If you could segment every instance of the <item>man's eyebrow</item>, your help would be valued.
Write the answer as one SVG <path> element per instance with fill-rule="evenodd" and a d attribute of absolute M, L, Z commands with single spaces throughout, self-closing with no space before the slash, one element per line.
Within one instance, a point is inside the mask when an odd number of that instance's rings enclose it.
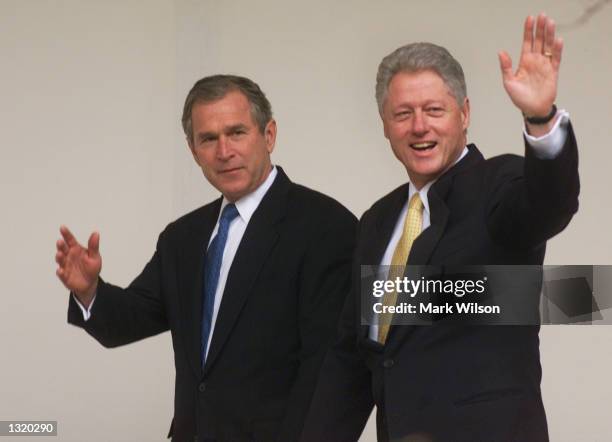
<path fill-rule="evenodd" d="M 201 140 L 206 139 L 214 139 L 218 138 L 218 134 L 217 133 L 208 131 L 209 132 L 201 132 L 197 134 L 197 138 Z"/>
<path fill-rule="evenodd" d="M 428 100 L 425 104 L 425 106 L 429 106 L 433 105 L 444 106 L 446 105 L 443 100 L 433 99 L 432 100 Z"/>
<path fill-rule="evenodd" d="M 236 132 L 234 131 L 241 130 L 247 130 L 247 126 L 241 123 L 239 123 L 226 127 L 224 131 L 224 132 L 229 133 Z"/>

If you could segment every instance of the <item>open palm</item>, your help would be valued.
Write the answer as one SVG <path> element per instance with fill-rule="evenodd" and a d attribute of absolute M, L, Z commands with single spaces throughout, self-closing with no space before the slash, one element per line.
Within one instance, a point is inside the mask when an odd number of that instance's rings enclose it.
<path fill-rule="evenodd" d="M 66 287 L 80 297 L 83 296 L 87 297 L 93 295 L 97 285 L 98 276 L 101 270 L 102 261 L 99 252 L 99 234 L 96 232 L 92 233 L 88 241 L 88 247 L 86 248 L 79 244 L 67 227 L 63 226 L 59 229 L 63 237 L 57 241 L 57 246 L 56 261 L 59 266 L 56 273 L 59 278 Z"/>
<path fill-rule="evenodd" d="M 555 37 L 555 22 L 541 13 L 536 19 L 530 16 L 526 19 L 524 28 L 523 41 L 519 63 L 515 73 L 512 69 L 512 60 L 506 51 L 499 52 L 499 58 L 504 87 L 513 103 L 527 116 L 545 116 L 549 113 L 556 98 L 557 90 L 558 75 L 563 45 L 562 39 Z"/>

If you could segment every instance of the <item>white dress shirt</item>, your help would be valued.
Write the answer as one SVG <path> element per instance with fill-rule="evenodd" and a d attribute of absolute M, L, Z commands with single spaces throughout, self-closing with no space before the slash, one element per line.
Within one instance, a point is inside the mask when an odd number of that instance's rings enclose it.
<path fill-rule="evenodd" d="M 277 170 L 274 165 L 271 171 L 265 181 L 254 191 L 235 202 L 238 213 L 237 217 L 233 219 L 230 225 L 223 255 L 218 282 L 215 294 L 211 330 L 208 340 L 207 353 L 210 348 L 210 343 L 212 338 L 217 317 L 229 271 L 233 262 L 235 255 L 246 229 L 250 219 L 274 181 L 277 175 Z M 95 300 L 95 295 L 87 310 L 73 294 L 74 298 L 81 310 L 85 321 L 91 317 L 91 310 Z M 218 219 L 209 241 L 208 247 L 217 233 L 219 226 L 219 220 L 223 209 L 229 202 L 224 196 L 223 198 Z M 205 252 L 203 249 L 202 253 L 204 256 Z"/>
<path fill-rule="evenodd" d="M 525 127 L 523 132 L 529 144 L 533 149 L 536 156 L 542 159 L 553 159 L 559 154 L 565 142 L 567 135 L 567 126 L 569 119 L 569 115 L 567 111 L 561 110 L 558 118 L 550 132 L 540 137 L 534 137 L 528 134 Z M 415 193 L 419 193 L 423 206 L 422 226 L 421 231 L 427 229 L 430 225 L 430 214 L 427 195 L 429 189 L 434 184 L 436 180 L 432 180 L 426 184 L 418 191 L 409 180 L 408 194 L 406 201 L 398 217 L 390 240 L 380 263 L 381 266 L 390 266 L 396 246 L 402 234 L 404 221 L 408 210 L 408 203 Z M 374 324 L 370 326 L 369 333 L 369 338 L 375 341 L 378 341 L 378 329 L 377 320 L 378 316 L 375 314 L 373 320 Z M 467 145 L 459 157 L 453 165 L 462 160 L 468 152 Z"/>
<path fill-rule="evenodd" d="M 211 331 L 209 335 L 207 349 L 207 356 L 214 331 L 217 317 L 227 280 L 228 274 L 234 259 L 235 255 L 246 229 L 250 219 L 274 181 L 277 175 L 277 170 L 274 165 L 272 170 L 264 182 L 253 192 L 236 201 L 235 204 L 239 214 L 231 223 L 228 232 L 227 241 L 225 245 L 219 277 L 215 295 L 212 318 Z M 219 219 L 224 208 L 229 202 L 224 196 L 223 199 L 217 223 L 212 233 L 208 247 L 217 233 L 219 226 Z"/>

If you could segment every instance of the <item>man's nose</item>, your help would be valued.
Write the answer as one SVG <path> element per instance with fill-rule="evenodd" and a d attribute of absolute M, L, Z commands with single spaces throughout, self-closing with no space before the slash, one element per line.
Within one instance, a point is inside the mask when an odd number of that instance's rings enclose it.
<path fill-rule="evenodd" d="M 226 160 L 232 157 L 231 151 L 231 147 L 229 144 L 229 140 L 224 136 L 220 136 L 218 140 L 216 152 L 216 157 L 220 160 Z"/>
<path fill-rule="evenodd" d="M 417 111 L 414 115 L 412 121 L 412 132 L 416 135 L 423 135 L 429 131 L 428 126 L 426 118 L 421 111 Z"/>

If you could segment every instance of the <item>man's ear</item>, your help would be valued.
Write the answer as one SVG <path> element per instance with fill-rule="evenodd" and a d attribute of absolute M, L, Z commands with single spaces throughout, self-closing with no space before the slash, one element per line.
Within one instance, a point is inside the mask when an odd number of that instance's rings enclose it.
<path fill-rule="evenodd" d="M 385 118 L 384 117 L 384 108 L 383 110 L 379 112 L 383 126 L 383 132 L 386 139 L 389 139 L 388 130 Z"/>
<path fill-rule="evenodd" d="M 383 129 L 384 135 L 386 139 L 389 139 L 388 130 L 387 125 L 383 117 L 382 119 Z"/>
<path fill-rule="evenodd" d="M 191 153 L 194 160 L 198 166 L 200 165 L 198 159 L 197 155 L 196 155 L 194 146 L 192 140 L 188 137 L 186 138 L 187 144 L 187 145 Z"/>
<path fill-rule="evenodd" d="M 461 111 L 462 127 L 465 132 L 468 129 L 470 121 L 470 103 L 468 98 L 466 97 L 464 100 L 463 107 L 462 105 Z"/>
<path fill-rule="evenodd" d="M 275 120 L 271 119 L 267 124 L 264 130 L 264 136 L 266 143 L 266 148 L 269 154 L 274 150 L 276 137 L 277 133 L 277 126 Z"/>

